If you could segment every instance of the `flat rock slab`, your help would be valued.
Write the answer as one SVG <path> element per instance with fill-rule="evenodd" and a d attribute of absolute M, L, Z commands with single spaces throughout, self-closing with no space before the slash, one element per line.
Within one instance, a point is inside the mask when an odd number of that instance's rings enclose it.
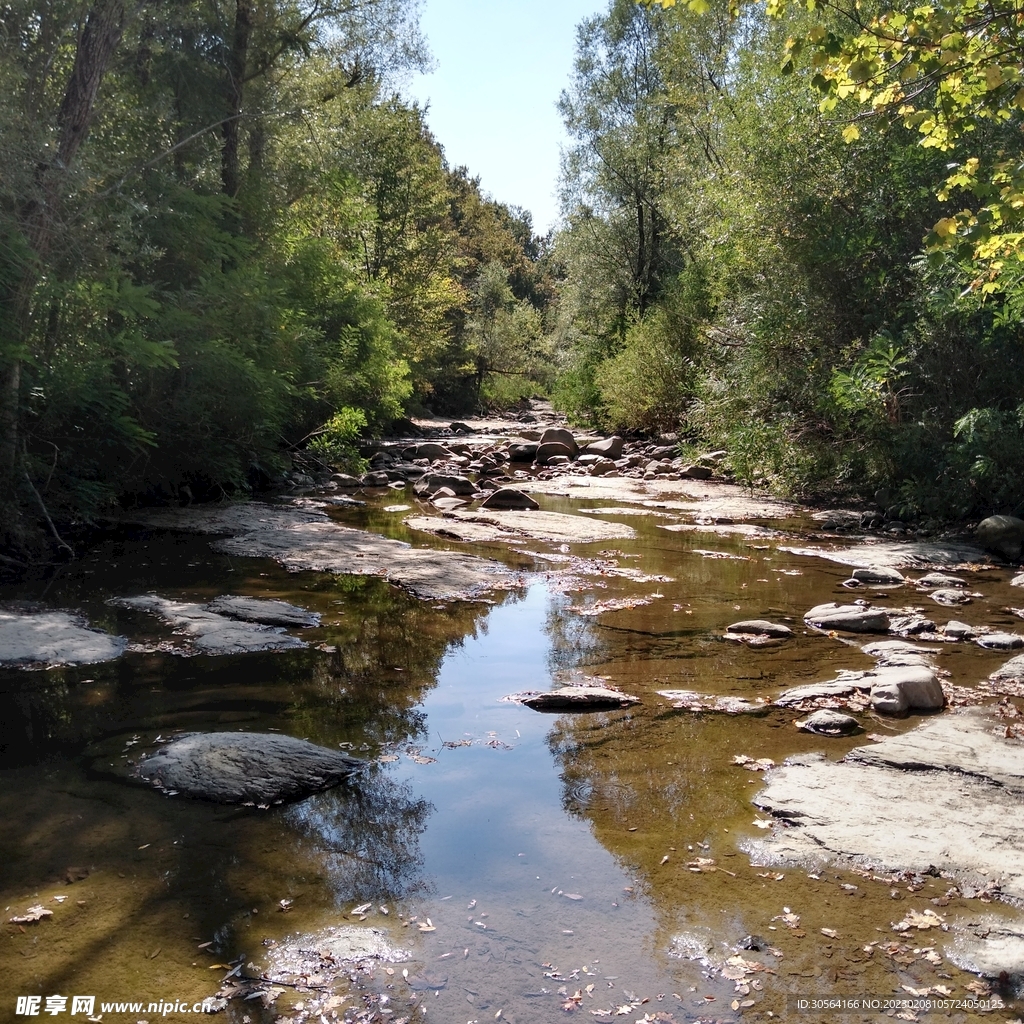
<path fill-rule="evenodd" d="M 783 624 L 774 623 L 768 620 L 745 620 L 731 624 L 727 628 L 727 633 L 765 635 L 777 639 L 786 639 L 793 636 L 793 629 Z"/>
<path fill-rule="evenodd" d="M 853 860 L 892 870 L 922 871 L 932 866 L 972 882 L 998 879 L 1005 894 L 1024 899 L 1024 831 L 1019 827 L 1024 811 L 1024 742 L 1005 738 L 1005 725 L 984 708 L 939 716 L 909 732 L 852 751 L 836 763 L 820 755 L 805 755 L 790 759 L 768 777 L 766 788 L 753 799 L 757 806 L 798 826 L 774 830 L 763 846 L 774 860 L 801 863 L 824 860 Z"/>
<path fill-rule="evenodd" d="M 640 703 L 639 698 L 611 688 L 595 686 L 565 686 L 552 691 L 540 692 L 528 692 L 506 696 L 505 700 L 521 703 L 535 710 L 548 711 L 597 711 L 628 707 Z"/>
<path fill-rule="evenodd" d="M 407 543 L 335 524 L 323 513 L 316 510 L 251 502 L 233 505 L 157 510 L 136 514 L 133 520 L 152 527 L 233 536 L 214 542 L 214 547 L 234 555 L 272 558 L 289 569 L 318 571 L 338 574 L 379 576 L 425 600 L 472 600 L 491 590 L 513 588 L 521 584 L 521 576 L 496 562 L 463 553 L 415 548 Z"/>
<path fill-rule="evenodd" d="M 303 641 L 286 633 L 283 628 L 249 621 L 240 621 L 210 610 L 211 606 L 170 600 L 153 594 L 134 597 L 114 599 L 112 603 L 157 615 L 187 639 L 189 646 L 197 652 L 217 656 L 295 649 L 307 646 Z"/>
<path fill-rule="evenodd" d="M 36 669 L 65 665 L 94 664 L 115 660 L 123 653 L 127 645 L 127 639 L 91 628 L 81 617 L 63 612 L 33 612 L 1 611 L 0 616 L 0 666 Z"/>
<path fill-rule="evenodd" d="M 839 630 L 853 632 L 873 632 L 884 633 L 889 630 L 890 622 L 887 612 L 882 609 L 853 605 L 840 605 L 834 602 L 830 602 L 814 607 L 804 615 L 804 620 L 810 625 L 823 630 Z"/>
<path fill-rule="evenodd" d="M 986 556 L 980 547 L 964 543 L 953 543 L 918 541 L 879 541 L 866 542 L 844 548 L 818 547 L 780 547 L 780 550 L 799 555 L 817 557 L 843 565 L 866 568 L 883 566 L 898 568 L 928 568 L 933 566 L 946 567 L 986 561 Z"/>
<path fill-rule="evenodd" d="M 697 712 L 713 712 L 733 715 L 744 714 L 765 714 L 770 708 L 769 704 L 726 695 L 714 695 L 684 690 L 661 690 L 657 693 L 671 702 L 675 709 Z"/>
<path fill-rule="evenodd" d="M 284 601 L 225 595 L 217 598 L 207 604 L 206 608 L 211 611 L 235 619 L 269 625 L 293 627 L 313 627 L 319 625 L 321 617 L 319 613 L 312 612 Z"/>
<path fill-rule="evenodd" d="M 773 702 L 776 706 L 804 710 L 813 707 L 815 702 L 845 698 L 870 691 L 873 679 L 869 672 L 844 671 L 836 680 L 801 685 L 784 691 Z"/>
<path fill-rule="evenodd" d="M 404 520 L 409 528 L 467 541 L 496 541 L 525 538 L 556 543 L 588 543 L 635 538 L 635 531 L 627 524 L 613 523 L 581 516 L 544 511 L 521 511 L 489 509 L 485 511 L 470 511 L 454 510 L 442 517 L 414 516 Z"/>
<path fill-rule="evenodd" d="M 252 803 L 265 805 L 299 798 L 334 786 L 366 764 L 362 761 L 340 752 L 288 736 L 245 732 L 188 733 L 173 740 L 135 767 L 138 777 L 162 790 L 222 803 Z"/>

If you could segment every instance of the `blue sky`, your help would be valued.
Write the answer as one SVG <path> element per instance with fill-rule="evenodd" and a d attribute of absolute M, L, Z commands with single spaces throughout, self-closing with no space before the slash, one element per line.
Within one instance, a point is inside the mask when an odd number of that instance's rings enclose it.
<path fill-rule="evenodd" d="M 436 69 L 428 75 L 416 75 L 405 91 L 413 98 L 429 105 L 428 123 L 452 166 L 465 164 L 473 175 L 480 177 L 483 189 L 497 200 L 533 211 L 535 229 L 542 233 L 555 223 L 559 211 L 556 196 L 560 144 L 564 137 L 555 102 L 568 83 L 574 55 L 575 27 L 582 19 L 605 9 L 602 0 L 424 0 L 421 24 L 435 59 Z"/>

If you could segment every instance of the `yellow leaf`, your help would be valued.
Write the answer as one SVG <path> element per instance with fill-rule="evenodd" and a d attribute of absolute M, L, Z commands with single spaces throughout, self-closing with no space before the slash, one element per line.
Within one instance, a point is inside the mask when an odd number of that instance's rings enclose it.
<path fill-rule="evenodd" d="M 1001 69 L 995 65 L 990 65 L 986 68 L 985 75 L 986 85 L 989 90 L 994 90 L 1003 84 L 1003 75 Z"/>
<path fill-rule="evenodd" d="M 935 234 L 942 238 L 946 238 L 956 234 L 957 228 L 956 220 L 952 218 L 944 218 L 937 222 L 934 228 Z"/>
<path fill-rule="evenodd" d="M 843 130 L 842 135 L 843 141 L 848 144 L 860 138 L 860 130 L 854 125 L 850 125 Z"/>

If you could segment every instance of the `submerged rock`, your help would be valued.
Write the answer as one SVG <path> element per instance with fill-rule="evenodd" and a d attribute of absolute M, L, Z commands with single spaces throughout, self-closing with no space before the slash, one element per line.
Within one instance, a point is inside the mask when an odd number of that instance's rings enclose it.
<path fill-rule="evenodd" d="M 780 707 L 803 708 L 811 706 L 811 703 L 823 699 L 848 697 L 860 693 L 866 693 L 872 685 L 871 673 L 866 672 L 845 672 L 836 680 L 801 685 L 787 690 L 778 696 L 773 703 Z"/>
<path fill-rule="evenodd" d="M 822 708 L 813 712 L 805 719 L 794 723 L 798 729 L 820 735 L 833 736 L 842 736 L 851 735 L 861 730 L 860 723 L 854 717 L 829 709 Z"/>
<path fill-rule="evenodd" d="M 158 788 L 216 802 L 268 804 L 296 799 L 334 786 L 366 764 L 362 761 L 340 752 L 288 736 L 245 732 L 188 733 L 173 740 L 150 757 L 140 762 L 136 769 L 138 777 Z"/>
<path fill-rule="evenodd" d="M 251 621 L 240 621 L 210 610 L 208 606 L 194 603 L 174 601 L 153 594 L 135 597 L 114 599 L 111 603 L 155 614 L 187 637 L 190 644 L 198 652 L 214 655 L 225 655 L 295 649 L 307 646 L 303 641 L 286 633 L 282 627 L 265 625 Z"/>
<path fill-rule="evenodd" d="M 817 605 L 805 614 L 804 619 L 809 624 L 823 630 L 842 630 L 852 632 L 888 632 L 890 624 L 889 617 L 885 610 L 857 604 L 841 605 L 834 602 Z"/>
<path fill-rule="evenodd" d="M 571 711 L 604 710 L 627 707 L 640 703 L 639 698 L 608 687 L 594 686 L 564 686 L 552 691 L 538 692 L 529 691 L 521 694 L 508 695 L 504 700 L 518 702 L 536 710 Z"/>
<path fill-rule="evenodd" d="M 64 612 L 9 611 L 0 611 L 0 667 L 39 668 L 63 665 L 94 664 L 115 660 L 122 655 L 128 643 L 125 638 L 109 634 L 90 627 L 82 617 Z"/>
<path fill-rule="evenodd" d="M 995 683 L 1004 684 L 1024 684 L 1024 655 L 1018 655 L 1007 662 L 990 674 L 989 680 Z"/>
<path fill-rule="evenodd" d="M 590 517 L 543 511 L 502 510 L 489 508 L 472 511 L 454 510 L 444 517 L 414 516 L 404 520 L 409 528 L 467 541 L 506 541 L 517 538 L 526 538 L 557 543 L 584 543 L 635 538 L 635 532 L 629 525 L 601 520 Z"/>
<path fill-rule="evenodd" d="M 659 690 L 658 695 L 668 699 L 676 709 L 698 712 L 716 712 L 734 715 L 739 714 L 766 714 L 770 707 L 767 703 L 726 695 L 713 695 L 684 690 Z"/>
<path fill-rule="evenodd" d="M 929 597 L 938 604 L 950 607 L 970 603 L 972 599 L 968 593 L 960 589 L 950 588 L 939 588 L 930 592 Z"/>
<path fill-rule="evenodd" d="M 928 588 L 955 588 L 966 587 L 966 582 L 963 578 L 947 574 L 937 572 L 929 573 L 915 581 L 918 586 L 922 586 Z"/>

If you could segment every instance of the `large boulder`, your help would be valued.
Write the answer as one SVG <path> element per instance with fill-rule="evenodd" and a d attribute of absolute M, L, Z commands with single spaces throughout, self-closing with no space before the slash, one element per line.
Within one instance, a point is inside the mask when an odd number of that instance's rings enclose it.
<path fill-rule="evenodd" d="M 503 487 L 494 491 L 481 503 L 480 508 L 532 510 L 537 510 L 540 506 L 535 500 L 522 491 L 516 488 Z"/>
<path fill-rule="evenodd" d="M 905 577 L 898 570 L 888 567 L 878 566 L 855 568 L 852 574 L 852 578 L 862 583 L 880 585 L 897 585 L 905 583 Z"/>
<path fill-rule="evenodd" d="M 159 789 L 222 803 L 251 803 L 267 805 L 300 798 L 334 786 L 366 764 L 362 761 L 340 752 L 288 736 L 245 732 L 188 733 L 171 741 L 152 756 L 140 762 L 136 770 L 139 777 Z"/>
<path fill-rule="evenodd" d="M 985 550 L 1012 561 L 1020 558 L 1024 549 L 1024 520 L 1014 516 L 1004 515 L 995 515 L 984 519 L 976 529 L 975 539 Z"/>
<path fill-rule="evenodd" d="M 555 427 L 550 427 L 544 431 L 540 438 L 540 446 L 549 443 L 557 443 L 566 446 L 569 450 L 569 456 L 574 459 L 579 452 L 578 446 L 571 432 L 567 429 Z"/>
<path fill-rule="evenodd" d="M 538 447 L 535 456 L 535 460 L 538 464 L 543 465 L 548 463 L 557 458 L 562 458 L 569 462 L 574 456 L 574 449 L 563 443 L 556 441 L 550 441 L 548 442 L 542 442 Z"/>
<path fill-rule="evenodd" d="M 856 604 L 840 605 L 834 602 L 817 605 L 804 615 L 804 619 L 808 624 L 823 630 L 840 630 L 852 632 L 883 633 L 888 631 L 890 625 L 889 616 L 884 610 Z"/>
<path fill-rule="evenodd" d="M 911 710 L 939 710 L 945 705 L 945 697 L 937 675 L 933 668 L 925 666 L 892 666 L 879 668 L 875 673 L 870 693 L 872 705 L 879 713 L 896 715 Z"/>
<path fill-rule="evenodd" d="M 415 447 L 415 458 L 425 458 L 432 461 L 451 458 L 453 453 L 450 449 L 436 442 L 426 442 Z"/>
<path fill-rule="evenodd" d="M 526 442 L 514 442 L 509 445 L 508 452 L 508 457 L 510 462 L 531 462 L 536 458 L 538 447 L 538 443 L 528 441 Z"/>
<path fill-rule="evenodd" d="M 624 439 L 617 435 L 588 444 L 584 449 L 584 453 L 603 456 L 614 461 L 622 457 Z"/>
<path fill-rule="evenodd" d="M 423 476 L 414 486 L 414 491 L 421 495 L 433 495 L 443 488 L 448 488 L 455 495 L 470 495 L 475 493 L 476 488 L 473 482 L 467 477 L 448 474 L 429 473 Z"/>

